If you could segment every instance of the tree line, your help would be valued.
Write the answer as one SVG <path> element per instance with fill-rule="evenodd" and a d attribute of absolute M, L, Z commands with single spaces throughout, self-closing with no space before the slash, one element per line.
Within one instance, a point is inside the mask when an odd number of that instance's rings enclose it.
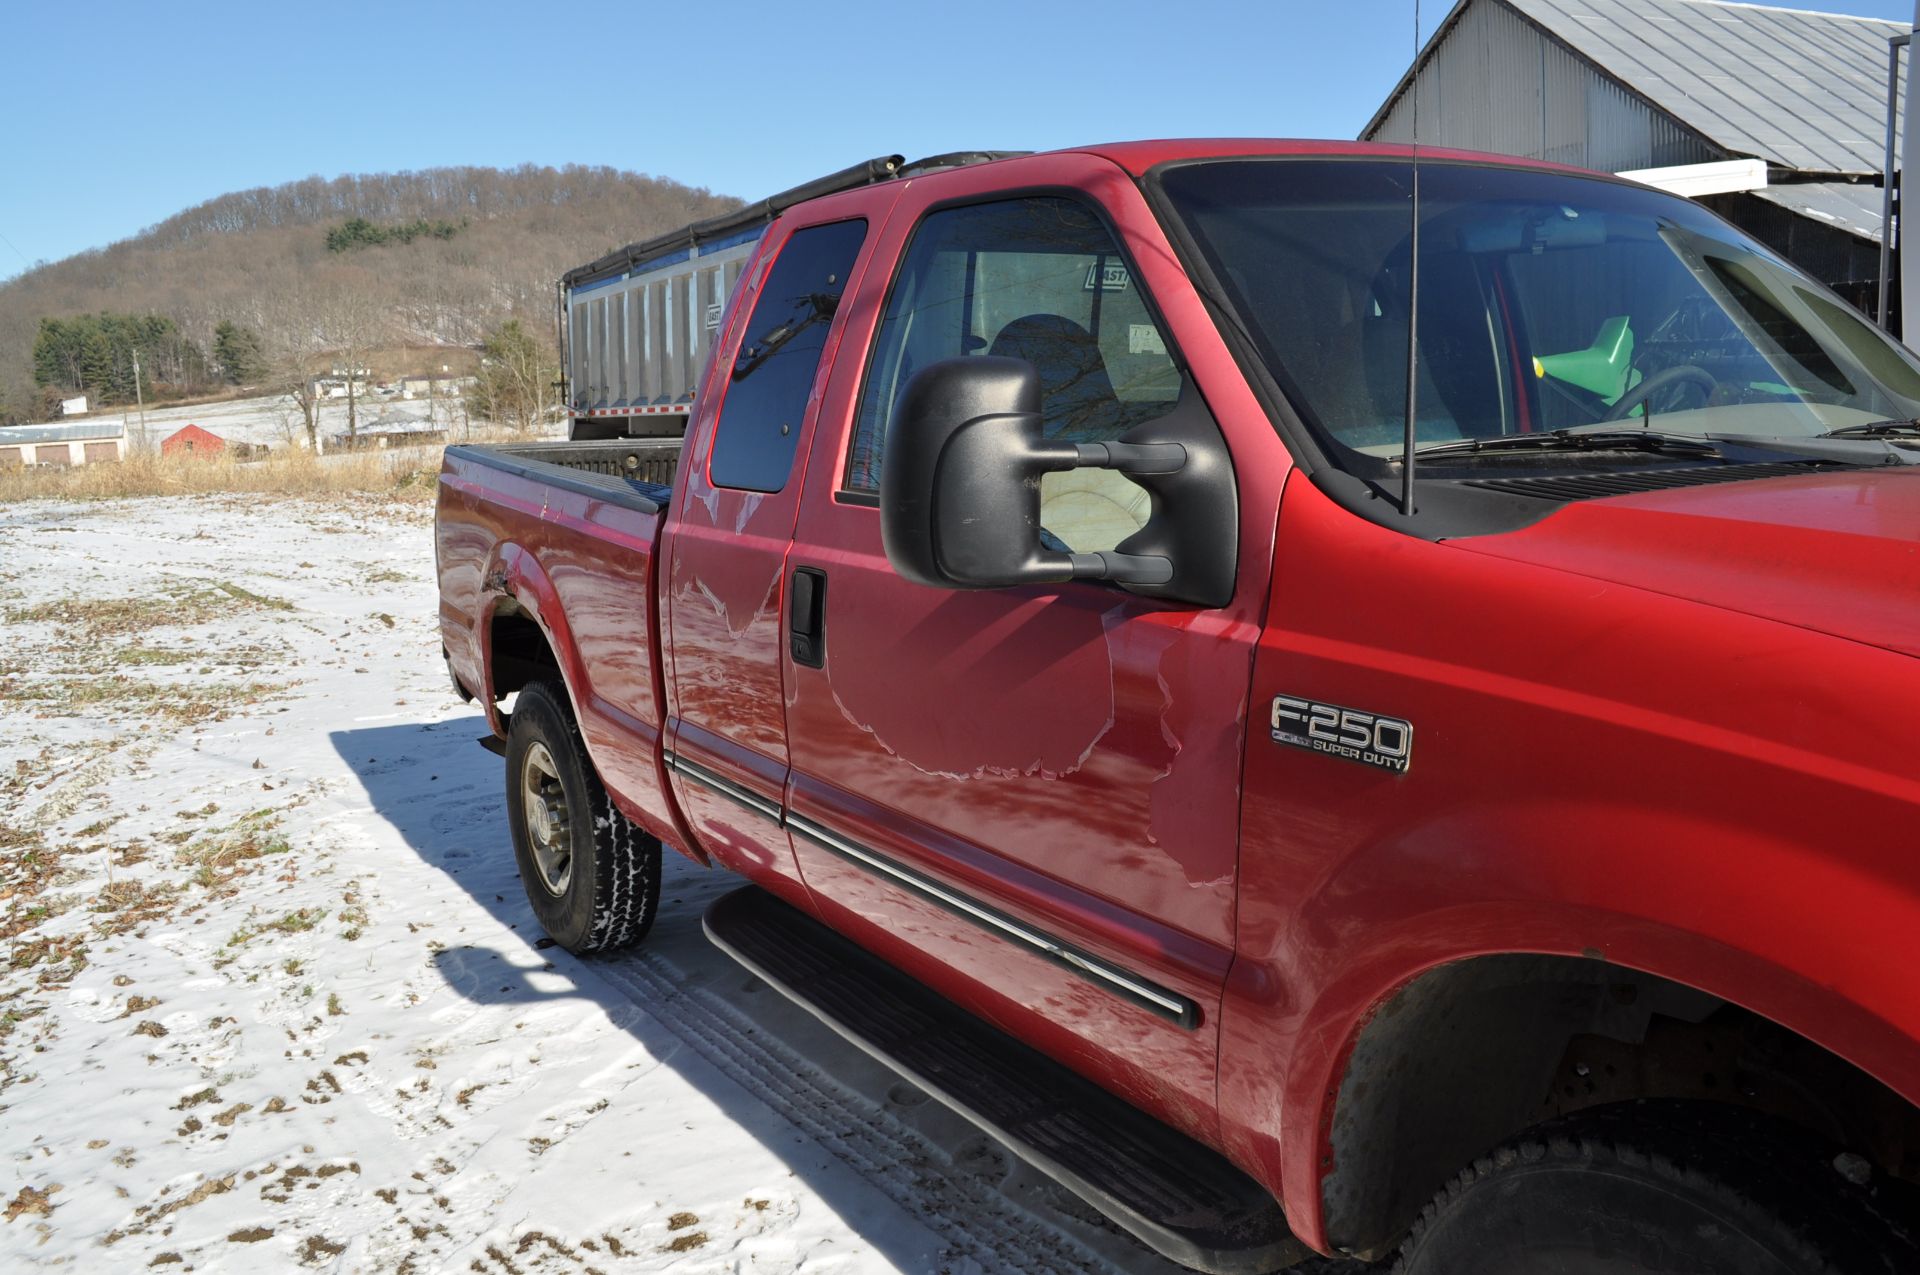
<path fill-rule="evenodd" d="M 202 393 L 217 386 L 251 384 L 267 378 L 270 365 L 259 334 L 248 328 L 223 320 L 214 328 L 211 355 L 169 316 L 104 313 L 41 320 L 32 353 L 33 381 L 43 392 L 40 406 L 82 393 L 97 407 Z"/>

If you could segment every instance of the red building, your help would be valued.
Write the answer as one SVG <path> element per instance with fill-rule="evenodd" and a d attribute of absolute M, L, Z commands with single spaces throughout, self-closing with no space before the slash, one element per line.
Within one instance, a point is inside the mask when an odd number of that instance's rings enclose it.
<path fill-rule="evenodd" d="M 163 457 L 183 452 L 207 456 L 219 455 L 227 450 L 227 443 L 218 436 L 195 424 L 188 424 L 162 441 L 160 446 Z"/>

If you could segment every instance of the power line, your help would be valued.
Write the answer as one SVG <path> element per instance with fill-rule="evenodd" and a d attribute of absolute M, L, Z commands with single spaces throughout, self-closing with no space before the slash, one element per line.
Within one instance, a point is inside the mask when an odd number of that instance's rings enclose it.
<path fill-rule="evenodd" d="M 27 266 L 30 270 L 34 264 L 13 242 L 2 233 L 0 233 L 0 242 L 4 243 L 16 253 Z"/>

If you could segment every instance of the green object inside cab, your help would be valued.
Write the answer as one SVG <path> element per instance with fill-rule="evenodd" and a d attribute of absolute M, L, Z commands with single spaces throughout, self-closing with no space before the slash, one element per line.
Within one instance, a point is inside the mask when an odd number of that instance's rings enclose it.
<path fill-rule="evenodd" d="M 1550 377 L 1593 393 L 1609 405 L 1616 403 L 1626 391 L 1639 382 L 1641 376 L 1632 366 L 1634 339 L 1628 316 L 1616 316 L 1605 320 L 1592 344 L 1583 349 L 1533 358 L 1535 377 Z"/>

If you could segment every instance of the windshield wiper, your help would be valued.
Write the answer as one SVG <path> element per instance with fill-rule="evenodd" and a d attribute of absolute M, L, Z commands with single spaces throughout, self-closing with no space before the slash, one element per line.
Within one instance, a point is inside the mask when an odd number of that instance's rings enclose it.
<path fill-rule="evenodd" d="M 837 310 L 839 294 L 810 294 L 801 302 L 810 308 L 804 318 L 789 319 L 747 345 L 738 355 L 731 378 L 736 381 L 750 374 L 793 339 L 818 322 L 830 320 Z"/>
<path fill-rule="evenodd" d="M 1826 438 L 1860 438 L 1920 436 L 1920 420 L 1884 420 L 1841 427 L 1826 431 L 1816 437 Z"/>
<path fill-rule="evenodd" d="M 1421 458 L 1461 454 L 1487 454 L 1562 451 L 1641 451 L 1710 456 L 1722 454 L 1717 446 L 1703 438 L 1637 429 L 1615 429 L 1567 428 L 1540 433 L 1507 435 L 1443 442 L 1420 447 L 1415 454 Z"/>

